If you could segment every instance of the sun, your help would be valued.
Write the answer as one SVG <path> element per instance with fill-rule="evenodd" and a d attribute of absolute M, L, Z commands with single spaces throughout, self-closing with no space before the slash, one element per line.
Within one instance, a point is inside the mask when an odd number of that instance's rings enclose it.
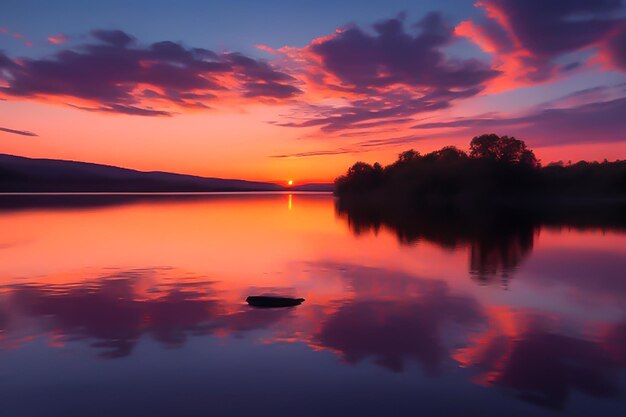
<path fill-rule="evenodd" d="M 288 180 L 287 182 L 289 186 L 292 186 L 293 184 L 293 180 Z"/>

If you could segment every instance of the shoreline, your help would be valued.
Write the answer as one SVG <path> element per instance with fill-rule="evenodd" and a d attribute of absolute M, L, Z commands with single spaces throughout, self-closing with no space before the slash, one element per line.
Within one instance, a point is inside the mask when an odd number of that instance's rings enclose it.
<path fill-rule="evenodd" d="M 305 191 L 297 190 L 291 191 L 287 190 L 281 191 L 267 191 L 261 190 L 257 191 L 199 191 L 177 192 L 169 192 L 165 191 L 161 192 L 141 191 L 117 191 L 71 192 L 62 191 L 56 192 L 0 192 L 0 197 L 5 196 L 90 196 L 107 196 L 128 195 L 132 196 L 136 195 L 157 196 L 178 196 L 213 195 L 235 195 L 258 194 L 333 194 L 333 191 Z"/>

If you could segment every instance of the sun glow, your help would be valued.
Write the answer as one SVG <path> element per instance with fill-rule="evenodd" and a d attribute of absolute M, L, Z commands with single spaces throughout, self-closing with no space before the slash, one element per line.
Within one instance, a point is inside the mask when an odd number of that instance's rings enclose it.
<path fill-rule="evenodd" d="M 287 182 L 289 186 L 292 186 L 293 184 L 293 180 L 288 180 Z"/>

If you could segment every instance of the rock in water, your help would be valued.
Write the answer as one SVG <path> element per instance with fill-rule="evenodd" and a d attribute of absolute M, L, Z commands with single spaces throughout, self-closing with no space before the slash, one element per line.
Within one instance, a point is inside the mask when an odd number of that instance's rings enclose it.
<path fill-rule="evenodd" d="M 299 305 L 306 300 L 303 298 L 278 297 L 274 296 L 249 296 L 246 300 L 249 305 L 256 307 L 274 308 L 283 307 L 290 307 Z"/>

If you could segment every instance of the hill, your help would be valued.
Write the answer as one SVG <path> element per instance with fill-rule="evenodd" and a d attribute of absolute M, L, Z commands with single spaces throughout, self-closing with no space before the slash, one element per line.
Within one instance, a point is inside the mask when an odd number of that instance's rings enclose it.
<path fill-rule="evenodd" d="M 49 159 L 35 159 L 4 154 L 0 154 L 0 192 L 201 192 L 276 191 L 301 190 L 332 191 L 332 184 L 307 184 L 289 188 L 273 183 L 248 181 L 244 180 L 203 177 L 155 171 L 149 172 L 92 163 Z"/>

